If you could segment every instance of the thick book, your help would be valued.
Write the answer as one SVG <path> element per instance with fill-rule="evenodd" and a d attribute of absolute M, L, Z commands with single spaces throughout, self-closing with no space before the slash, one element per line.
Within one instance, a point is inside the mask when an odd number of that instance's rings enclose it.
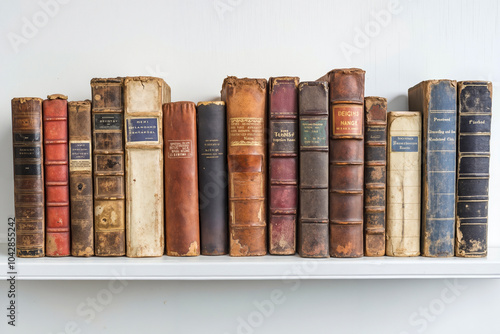
<path fill-rule="evenodd" d="M 224 80 L 221 93 L 222 100 L 226 103 L 227 112 L 228 152 L 229 228 L 230 256 L 258 256 L 267 254 L 266 243 L 266 174 L 266 125 L 267 121 L 266 112 L 266 93 L 267 79 L 238 78 L 231 76 Z"/>
<path fill-rule="evenodd" d="M 91 108 L 91 102 L 88 100 L 84 101 L 68 101 L 69 163 L 70 205 L 71 223 L 71 254 L 74 256 L 90 256 L 94 255 L 94 229 L 93 196 L 92 165 L 92 153 Z"/>
<path fill-rule="evenodd" d="M 488 200 L 489 180 L 490 148 L 492 104 L 492 82 L 478 81 L 463 81 L 458 83 L 458 131 L 456 220 L 456 256 L 467 257 L 483 257 L 487 255 Z"/>
<path fill-rule="evenodd" d="M 420 252 L 421 182 L 421 133 L 422 121 L 420 112 L 402 111 L 388 112 L 388 132 L 387 137 L 388 143 L 387 166 L 387 218 L 386 241 L 386 256 L 418 256 Z"/>
<path fill-rule="evenodd" d="M 409 89 L 408 93 L 409 99 L 409 109 L 422 112 L 422 203 L 422 217 L 421 252 L 423 256 L 434 257 L 449 257 L 454 255 L 455 233 L 456 147 L 456 135 L 457 101 L 456 81 L 448 80 L 427 80 Z"/>
<path fill-rule="evenodd" d="M 364 93 L 365 71 L 356 68 L 332 70 L 320 79 L 328 81 L 330 86 L 330 128 L 329 205 L 330 235 L 330 257 L 363 257 L 363 211 L 364 161 Z"/>
<path fill-rule="evenodd" d="M 16 252 L 18 257 L 43 257 L 45 253 L 45 223 L 43 149 L 42 142 L 43 138 L 42 119 L 42 99 L 26 97 L 27 98 L 15 98 L 11 100 L 12 114 L 12 130 L 13 152 L 15 220 L 16 238 Z"/>
<path fill-rule="evenodd" d="M 328 124 L 328 109 L 329 105 L 328 90 L 328 82 L 324 81 L 302 82 L 298 85 L 299 96 L 299 143 L 300 147 L 299 202 L 298 236 L 297 240 L 298 254 L 303 257 L 315 257 L 320 258 L 329 257 L 329 228 L 328 197 L 328 155 L 329 147 Z"/>
<path fill-rule="evenodd" d="M 200 242 L 198 188 L 197 149 L 196 120 L 196 105 L 192 102 L 175 102 L 163 104 L 164 121 L 165 165 L 165 200 L 166 222 L 166 242 L 167 256 L 196 256 L 200 254 Z"/>
<path fill-rule="evenodd" d="M 44 170 L 45 188 L 46 222 L 46 255 L 56 257 L 70 255 L 71 244 L 70 239 L 69 177 L 68 164 L 68 118 L 67 97 L 60 94 L 49 95 L 42 103 L 43 113 Z"/>
<path fill-rule="evenodd" d="M 369 96 L 371 97 L 365 97 L 365 140 L 364 189 L 364 256 L 381 256 L 385 255 L 386 205 L 386 155 L 387 137 L 387 100 L 382 97 Z"/>
<path fill-rule="evenodd" d="M 92 96 L 93 156 L 94 201 L 95 256 L 125 256 L 125 197 L 124 174 L 123 117 L 123 78 L 95 78 L 91 80 Z"/>
<path fill-rule="evenodd" d="M 268 210 L 269 242 L 269 253 L 275 255 L 290 255 L 296 253 L 296 235 L 298 192 L 298 91 L 299 77 L 274 77 L 269 79 L 268 87 L 269 97 L 268 103 L 269 107 L 268 115 L 269 119 L 269 150 L 268 154 L 269 158 L 268 173 L 269 177 Z"/>
<path fill-rule="evenodd" d="M 225 103 L 221 101 L 198 102 L 197 109 L 197 142 L 199 193 L 199 210 L 201 249 L 201 255 L 221 255 L 228 254 L 228 207 L 227 178 L 226 115 Z"/>
<path fill-rule="evenodd" d="M 163 135 L 163 116 L 162 107 L 163 103 L 170 102 L 170 88 L 163 79 L 151 77 L 127 77 L 124 81 L 125 156 L 126 223 L 127 257 L 141 257 L 162 256 L 165 250 L 164 221 Z"/>

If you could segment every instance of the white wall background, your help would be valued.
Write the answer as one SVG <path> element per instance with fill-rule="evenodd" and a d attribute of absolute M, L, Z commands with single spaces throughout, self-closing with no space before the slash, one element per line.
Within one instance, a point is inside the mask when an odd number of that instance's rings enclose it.
<path fill-rule="evenodd" d="M 5 222 L 0 229 L 0 241 L 6 241 L 6 219 L 14 213 L 13 198 L 10 99 L 16 97 L 64 93 L 72 100 L 90 98 L 90 78 L 149 74 L 163 77 L 172 88 L 172 99 L 197 101 L 217 98 L 224 77 L 230 75 L 266 78 L 281 75 L 297 75 L 303 80 L 315 80 L 332 68 L 359 67 L 366 70 L 366 95 L 387 96 L 390 110 L 407 110 L 407 89 L 422 80 L 445 78 L 460 80 L 480 79 L 494 81 L 494 114 L 500 110 L 500 10 L 498 1 L 403 1 L 279 1 L 219 0 L 197 1 L 99 1 L 40 0 L 36 1 L 1 1 L 0 9 L 0 219 Z M 80 303 L 99 295 L 109 282 L 18 282 L 18 325 L 15 329 L 8 327 L 2 311 L 0 328 L 11 333 L 84 333 L 170 332 L 237 333 L 240 319 L 247 319 L 256 309 L 254 302 L 263 302 L 275 288 L 285 293 L 285 301 L 251 331 L 240 328 L 242 333 L 314 332 L 319 333 L 438 333 L 475 331 L 496 334 L 500 295 L 500 282 L 495 280 L 460 280 L 458 284 L 467 288 L 455 290 L 449 287 L 451 280 L 403 281 L 303 281 L 295 291 L 286 282 L 131 282 L 90 320 L 76 311 Z M 493 116 L 490 192 L 489 247 L 500 247 L 500 183 L 498 146 L 500 142 L 500 117 Z M 2 297 L 6 290 L 2 281 Z"/>

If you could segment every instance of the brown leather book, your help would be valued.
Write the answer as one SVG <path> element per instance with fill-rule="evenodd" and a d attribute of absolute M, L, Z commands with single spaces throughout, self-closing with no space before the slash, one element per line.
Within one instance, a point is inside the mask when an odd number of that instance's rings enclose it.
<path fill-rule="evenodd" d="M 125 195 L 124 182 L 123 107 L 122 89 L 123 83 L 123 78 L 113 78 L 107 79 L 95 78 L 91 80 L 92 96 L 93 151 L 94 198 L 95 256 L 125 256 Z"/>
<path fill-rule="evenodd" d="M 330 85 L 330 167 L 329 184 L 330 256 L 335 257 L 361 257 L 363 253 L 363 195 L 364 145 L 363 141 L 364 129 L 363 105 L 364 101 L 364 85 L 365 71 L 354 68 L 333 70 L 319 80 L 327 80 Z"/>
<path fill-rule="evenodd" d="M 364 234 L 365 256 L 385 256 L 386 195 L 386 171 L 387 121 L 387 100 L 382 97 L 365 97 L 365 161 L 364 174 L 365 178 L 364 201 Z"/>
<path fill-rule="evenodd" d="M 163 104 L 164 115 L 165 189 L 166 235 L 166 242 L 167 256 L 196 256 L 200 254 L 200 240 L 198 190 L 197 149 L 196 120 L 196 105 L 192 102 L 175 102 Z"/>
<path fill-rule="evenodd" d="M 221 93 L 222 100 L 226 102 L 227 116 L 228 148 L 229 216 L 230 256 L 249 256 L 266 255 L 266 146 L 265 142 L 266 116 L 266 79 L 253 79 L 245 78 L 241 79 L 231 76 L 224 80 Z"/>
<path fill-rule="evenodd" d="M 13 155 L 14 169 L 14 192 L 16 243 L 17 257 L 43 257 L 45 253 L 45 219 L 43 165 L 43 151 L 42 140 L 43 136 L 42 123 L 42 98 L 15 98 L 11 100 L 12 112 Z"/>
<path fill-rule="evenodd" d="M 91 102 L 88 100 L 84 101 L 72 101 L 68 103 L 68 121 L 69 143 L 69 171 L 71 227 L 71 252 L 72 256 L 90 256 L 94 255 L 94 230 L 92 164 L 92 153 L 91 146 L 92 142 L 91 119 Z"/>

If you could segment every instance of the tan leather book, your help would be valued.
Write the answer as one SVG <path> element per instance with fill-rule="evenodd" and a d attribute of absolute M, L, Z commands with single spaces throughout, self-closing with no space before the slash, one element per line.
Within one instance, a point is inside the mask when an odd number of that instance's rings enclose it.
<path fill-rule="evenodd" d="M 230 256 L 252 256 L 263 255 L 267 254 L 266 245 L 266 145 L 265 140 L 266 118 L 266 79 L 253 79 L 245 78 L 241 79 L 231 76 L 224 80 L 221 93 L 222 100 L 225 101 L 227 110 L 228 152 L 229 214 Z"/>
<path fill-rule="evenodd" d="M 161 78 L 147 77 L 127 77 L 124 81 L 124 108 L 125 132 L 126 228 L 127 257 L 141 257 L 162 256 L 164 252 L 164 194 L 163 161 L 162 104 L 170 101 L 170 88 Z"/>

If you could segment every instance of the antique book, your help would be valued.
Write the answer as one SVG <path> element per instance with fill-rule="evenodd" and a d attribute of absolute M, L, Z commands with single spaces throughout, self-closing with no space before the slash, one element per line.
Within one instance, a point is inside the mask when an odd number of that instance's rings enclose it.
<path fill-rule="evenodd" d="M 409 89 L 408 93 L 410 110 L 422 111 L 422 203 L 422 212 L 421 255 L 431 257 L 448 257 L 454 255 L 455 233 L 456 139 L 456 120 L 457 116 L 456 81 L 448 80 L 427 80 Z"/>
<path fill-rule="evenodd" d="M 95 256 L 125 256 L 125 203 L 124 170 L 123 121 L 123 97 L 122 92 L 123 78 L 95 78 L 91 80 L 92 96 L 93 151 L 94 207 Z"/>
<path fill-rule="evenodd" d="M 354 68 L 333 70 L 318 80 L 327 80 L 330 85 L 330 132 L 329 201 L 330 239 L 330 257 L 363 257 L 363 199 L 364 145 L 363 141 L 364 135 L 364 87 L 365 71 Z"/>
<path fill-rule="evenodd" d="M 296 235 L 298 192 L 298 145 L 297 141 L 298 133 L 298 77 L 275 77 L 269 79 L 268 89 L 269 93 L 269 110 L 268 114 L 269 120 L 269 165 L 268 170 L 269 180 L 268 207 L 269 245 L 269 253 L 275 255 L 290 255 L 296 253 Z"/>
<path fill-rule="evenodd" d="M 164 210 L 163 145 L 163 117 L 162 107 L 163 103 L 170 102 L 170 88 L 163 79 L 151 77 L 127 77 L 124 81 L 125 152 L 126 227 L 127 257 L 140 257 L 163 256 L 165 249 L 164 244 Z"/>
<path fill-rule="evenodd" d="M 166 242 L 167 256 L 196 256 L 200 254 L 200 240 L 198 190 L 197 149 L 196 122 L 196 105 L 192 102 L 175 102 L 163 104 L 164 122 L 165 166 L 165 194 L 166 228 Z"/>
<path fill-rule="evenodd" d="M 299 95 L 299 125 L 300 165 L 299 186 L 300 190 L 299 199 L 299 213 L 297 247 L 299 255 L 303 257 L 329 257 L 329 229 L 328 196 L 328 151 L 329 147 L 328 124 L 328 108 L 329 104 L 328 93 L 328 81 L 314 82 L 301 82 L 298 87 Z"/>
<path fill-rule="evenodd" d="M 227 114 L 228 150 L 229 228 L 230 256 L 258 256 L 267 254 L 266 243 L 266 148 L 265 132 L 267 120 L 266 113 L 266 79 L 238 78 L 231 76 L 224 80 L 221 93 L 222 100 L 226 103 Z"/>
<path fill-rule="evenodd" d="M 421 185 L 421 112 L 401 111 L 388 112 L 387 129 L 388 133 L 387 176 L 387 219 L 386 242 L 386 256 L 419 256 L 420 250 Z"/>
<path fill-rule="evenodd" d="M 386 162 L 387 130 L 387 100 L 382 97 L 365 97 L 365 141 L 364 188 L 364 256 L 385 256 L 386 199 Z"/>
<path fill-rule="evenodd" d="M 56 257 L 70 255 L 70 219 L 69 196 L 68 147 L 68 118 L 67 97 L 60 94 L 54 94 L 49 96 L 42 102 L 43 122 L 44 162 L 45 196 L 46 214 L 46 255 Z"/>
<path fill-rule="evenodd" d="M 467 257 L 483 257 L 487 255 L 488 195 L 489 183 L 490 144 L 492 103 L 492 82 L 480 81 L 463 81 L 458 83 L 458 130 L 457 175 L 456 214 L 456 256 Z"/>
<path fill-rule="evenodd" d="M 199 193 L 199 210 L 201 249 L 201 255 L 219 255 L 228 254 L 228 247 L 229 241 L 228 237 L 227 172 L 226 123 L 226 112 L 225 103 L 221 101 L 198 102 L 197 109 L 197 142 Z"/>
<path fill-rule="evenodd" d="M 43 136 L 42 123 L 42 98 L 15 98 L 11 100 L 12 114 L 12 130 L 13 152 L 15 220 L 16 238 L 16 249 L 17 257 L 43 257 L 45 253 L 45 215 L 44 194 L 43 151 L 42 140 Z"/>
<path fill-rule="evenodd" d="M 94 255 L 94 228 L 92 166 L 92 152 L 91 148 L 92 142 L 91 119 L 91 103 L 88 99 L 84 101 L 72 101 L 68 102 L 68 126 L 69 148 L 69 171 L 71 230 L 71 252 L 72 256 L 90 256 Z"/>

